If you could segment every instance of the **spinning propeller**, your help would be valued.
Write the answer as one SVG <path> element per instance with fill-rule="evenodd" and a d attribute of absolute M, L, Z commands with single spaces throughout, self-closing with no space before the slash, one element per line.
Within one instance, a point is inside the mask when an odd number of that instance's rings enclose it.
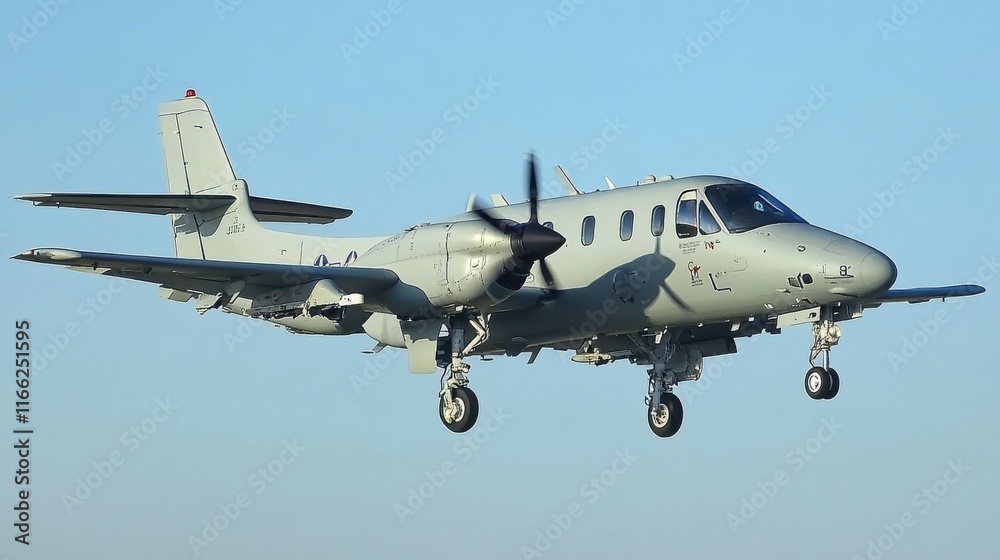
<path fill-rule="evenodd" d="M 550 287 L 555 287 L 555 280 L 544 258 L 552 254 L 566 242 L 565 238 L 557 232 L 540 224 L 538 218 L 538 188 L 536 162 L 533 152 L 528 157 L 528 199 L 530 212 L 528 222 L 520 223 L 495 217 L 476 202 L 473 211 L 481 220 L 510 238 L 514 259 L 512 273 L 527 277 L 533 263 L 537 260 L 544 281 Z"/>

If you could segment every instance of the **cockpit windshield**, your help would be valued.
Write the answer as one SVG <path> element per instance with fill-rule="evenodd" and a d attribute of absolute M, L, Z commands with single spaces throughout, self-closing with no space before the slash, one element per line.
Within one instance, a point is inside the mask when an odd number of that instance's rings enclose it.
<path fill-rule="evenodd" d="M 751 230 L 762 226 L 779 223 L 806 223 L 806 221 L 771 195 L 759 187 L 752 185 L 724 185 L 709 186 L 705 190 L 705 194 L 728 229 L 732 233 L 739 233 Z"/>

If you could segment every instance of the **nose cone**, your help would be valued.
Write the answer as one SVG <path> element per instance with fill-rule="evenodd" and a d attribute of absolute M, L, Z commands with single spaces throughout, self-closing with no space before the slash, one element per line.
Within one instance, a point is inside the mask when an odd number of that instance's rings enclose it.
<path fill-rule="evenodd" d="M 897 269 L 892 260 L 882 253 L 878 251 L 872 251 L 863 259 L 860 265 L 860 279 L 870 294 L 879 294 L 889 289 L 895 281 L 897 276 Z"/>
<path fill-rule="evenodd" d="M 538 223 L 526 223 L 519 235 L 512 239 L 512 246 L 515 255 L 530 260 L 536 260 L 552 254 L 566 242 L 565 238 L 557 232 Z"/>

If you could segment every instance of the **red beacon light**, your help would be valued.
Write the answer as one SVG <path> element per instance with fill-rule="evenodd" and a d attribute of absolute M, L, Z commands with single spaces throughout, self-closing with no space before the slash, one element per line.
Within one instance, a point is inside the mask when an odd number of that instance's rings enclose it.
<path fill-rule="evenodd" d="M 196 93 L 194 89 L 187 89 L 185 94 L 185 98 L 195 97 Z"/>

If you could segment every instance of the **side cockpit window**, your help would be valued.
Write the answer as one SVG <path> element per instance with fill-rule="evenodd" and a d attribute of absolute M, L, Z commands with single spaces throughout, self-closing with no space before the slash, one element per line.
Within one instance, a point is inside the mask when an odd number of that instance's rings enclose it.
<path fill-rule="evenodd" d="M 665 207 L 661 205 L 658 205 L 653 208 L 651 215 L 651 232 L 653 236 L 658 237 L 665 231 Z"/>
<path fill-rule="evenodd" d="M 691 190 L 683 192 L 678 200 L 676 214 L 676 231 L 678 238 L 686 238 L 695 236 L 698 232 L 697 221 L 697 190 Z"/>

